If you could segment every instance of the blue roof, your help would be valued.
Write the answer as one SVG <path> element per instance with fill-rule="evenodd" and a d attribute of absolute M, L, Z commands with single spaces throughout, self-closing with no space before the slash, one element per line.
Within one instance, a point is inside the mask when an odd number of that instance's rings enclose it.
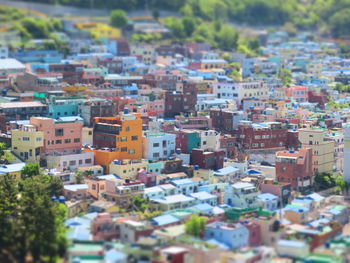
<path fill-rule="evenodd" d="M 12 164 L 4 165 L 0 166 L 0 174 L 5 174 L 14 172 L 18 172 L 21 171 L 26 164 L 24 163 L 15 163 L 17 164 Z"/>
<path fill-rule="evenodd" d="M 305 246 L 305 242 L 298 241 L 286 240 L 279 240 L 278 243 L 279 246 L 287 246 L 297 248 L 301 248 Z"/>
<path fill-rule="evenodd" d="M 175 217 L 170 214 L 165 214 L 167 215 L 162 215 L 151 219 L 152 223 L 156 225 L 161 226 L 170 224 L 180 222 L 180 220 L 179 219 Z"/>
<path fill-rule="evenodd" d="M 186 178 L 184 179 L 180 179 L 172 181 L 171 183 L 175 185 L 180 185 L 191 184 L 195 183 L 190 179 Z"/>
<path fill-rule="evenodd" d="M 308 208 L 304 207 L 292 207 L 288 205 L 287 205 L 285 209 L 287 211 L 293 211 L 299 213 L 308 212 L 309 210 Z"/>
<path fill-rule="evenodd" d="M 261 193 L 263 194 L 259 194 L 257 197 L 261 200 L 265 202 L 268 201 L 273 200 L 277 200 L 278 198 L 277 196 L 270 193 Z"/>

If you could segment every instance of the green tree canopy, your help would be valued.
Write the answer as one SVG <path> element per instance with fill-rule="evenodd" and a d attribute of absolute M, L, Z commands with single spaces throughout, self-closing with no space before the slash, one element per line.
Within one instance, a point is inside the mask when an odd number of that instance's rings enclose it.
<path fill-rule="evenodd" d="M 205 228 L 205 226 L 206 218 L 198 216 L 199 215 L 192 215 L 190 219 L 185 223 L 185 228 L 186 234 L 192 235 L 198 237 L 204 232 Z"/>
<path fill-rule="evenodd" d="M 121 28 L 126 26 L 128 22 L 128 18 L 125 12 L 117 9 L 118 10 L 113 10 L 110 15 L 110 24 L 115 27 Z"/>

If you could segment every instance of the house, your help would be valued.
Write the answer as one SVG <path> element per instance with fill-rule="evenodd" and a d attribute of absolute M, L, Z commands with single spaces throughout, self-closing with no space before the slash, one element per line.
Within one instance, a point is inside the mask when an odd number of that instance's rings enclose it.
<path fill-rule="evenodd" d="M 309 245 L 304 241 L 284 240 L 279 240 L 276 245 L 276 250 L 279 256 L 289 257 L 294 258 L 305 258 L 309 253 Z"/>
<path fill-rule="evenodd" d="M 214 240 L 225 245 L 231 249 L 236 249 L 244 247 L 249 245 L 249 231 L 243 224 L 237 223 L 214 222 L 206 226 L 206 227 L 204 236 L 206 240 L 211 241 L 209 240 Z"/>
<path fill-rule="evenodd" d="M 13 58 L 2 58 L 4 59 L 0 59 L 0 76 L 7 76 L 10 74 L 17 74 L 24 73 L 26 69 L 24 64 L 23 64 L 19 61 Z"/>
<path fill-rule="evenodd" d="M 0 168 L 0 176 L 4 176 L 7 175 L 13 177 L 17 179 L 20 179 L 21 177 L 21 172 L 25 165 L 25 163 L 15 163 L 17 164 L 13 164 L 1 165 Z"/>
<path fill-rule="evenodd" d="M 190 207 L 196 204 L 196 200 L 194 198 L 181 194 L 174 194 L 176 195 L 166 196 L 161 199 L 150 199 L 151 204 L 151 208 L 152 206 L 157 208 L 163 211 L 166 211 L 185 208 Z"/>
<path fill-rule="evenodd" d="M 88 185 L 86 184 L 73 184 L 71 185 L 64 185 L 64 195 L 68 200 L 71 199 L 86 199 L 88 195 L 87 189 L 88 191 Z"/>
<path fill-rule="evenodd" d="M 27 162 L 33 162 L 31 163 L 39 162 L 41 154 L 41 149 L 44 145 L 44 132 L 38 130 L 36 126 L 28 124 L 20 125 L 19 129 L 15 129 L 11 131 L 12 136 L 11 137 L 11 145 L 13 153 L 15 154 Z"/>
<path fill-rule="evenodd" d="M 209 204 L 213 206 L 216 206 L 217 204 L 218 197 L 215 195 L 202 191 L 204 192 L 199 192 L 193 193 L 188 196 L 190 196 L 196 199 L 198 204 Z"/>
<path fill-rule="evenodd" d="M 163 133 L 145 132 L 143 138 L 143 158 L 150 160 L 157 160 L 167 158 L 171 156 L 171 155 L 175 153 L 175 145 L 176 135 L 168 133 Z"/>
<path fill-rule="evenodd" d="M 260 206 L 260 205 L 257 201 L 258 191 L 256 187 L 252 184 L 250 183 L 239 182 L 234 184 L 233 184 L 226 187 L 224 195 L 225 204 L 232 205 L 233 205 L 240 208 L 256 208 Z"/>
<path fill-rule="evenodd" d="M 29 119 L 34 116 L 47 116 L 48 112 L 48 106 L 45 104 L 39 101 L 31 101 L 29 102 L 10 102 L 12 103 L 4 102 L 0 103 L 0 113 L 1 113 L 5 114 L 6 118 L 7 121 L 18 120 L 25 120 Z"/>
<path fill-rule="evenodd" d="M 118 160 L 114 160 L 110 163 L 109 168 L 109 172 L 118 176 L 123 179 L 128 179 L 135 180 L 138 175 L 139 172 L 147 170 L 148 162 L 145 160 L 135 160 L 125 159 L 120 161 Z"/>
<path fill-rule="evenodd" d="M 276 152 L 276 176 L 279 182 L 286 182 L 291 184 L 293 189 L 303 193 L 309 191 L 313 184 L 313 178 L 314 174 L 313 167 L 313 154 L 311 148 L 300 148 L 299 151 L 293 151 L 295 150 Z"/>
<path fill-rule="evenodd" d="M 191 164 L 193 165 L 197 165 L 201 168 L 204 169 L 208 169 L 217 170 L 223 168 L 224 158 L 225 153 L 223 150 L 211 151 L 205 151 L 201 149 L 197 149 L 193 148 L 191 154 Z"/>
<path fill-rule="evenodd" d="M 132 244 L 137 242 L 140 238 L 141 237 L 146 237 L 150 235 L 152 233 L 153 229 L 148 227 L 147 226 L 145 222 L 141 222 L 137 221 L 128 220 L 123 222 L 120 226 L 120 238 L 121 242 L 126 243 Z"/>
<path fill-rule="evenodd" d="M 198 183 L 191 179 L 187 178 L 183 179 L 179 179 L 171 181 L 171 184 L 175 186 L 176 188 L 176 192 L 177 194 L 181 194 L 188 195 L 197 191 L 198 187 Z"/>
<path fill-rule="evenodd" d="M 257 196 L 258 200 L 260 200 L 262 203 L 264 208 L 271 211 L 274 211 L 278 209 L 278 197 L 272 194 L 268 193 L 262 193 Z"/>
<path fill-rule="evenodd" d="M 165 197 L 165 191 L 161 188 L 158 186 L 155 186 L 151 187 L 146 187 L 144 191 L 144 198 L 149 199 L 161 199 Z"/>
<path fill-rule="evenodd" d="M 297 224 L 303 224 L 307 222 L 308 221 L 309 213 L 309 209 L 304 207 L 297 206 L 287 205 L 285 209 L 284 210 L 284 218 L 292 223 Z"/>

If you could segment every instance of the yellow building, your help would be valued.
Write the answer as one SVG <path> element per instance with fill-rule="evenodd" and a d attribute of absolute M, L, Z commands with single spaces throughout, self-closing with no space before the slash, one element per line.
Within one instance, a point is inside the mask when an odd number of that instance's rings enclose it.
<path fill-rule="evenodd" d="M 301 143 L 303 148 L 312 148 L 312 153 L 313 171 L 316 173 L 325 173 L 332 172 L 333 170 L 335 160 L 334 159 L 334 141 L 326 141 L 324 138 L 324 133 L 322 129 L 317 129 L 306 128 L 302 129 L 299 129 L 299 140 Z"/>
<path fill-rule="evenodd" d="M 43 140 L 44 135 L 43 131 L 38 131 L 36 127 L 32 125 L 24 125 L 19 128 L 21 129 L 12 130 L 12 149 L 13 153 L 23 160 L 27 162 L 39 162 L 40 160 L 41 147 L 45 146 L 44 145 L 44 138 Z"/>
<path fill-rule="evenodd" d="M 148 161 L 144 160 L 139 161 L 131 160 L 124 160 L 120 161 L 116 160 L 111 163 L 109 167 L 109 171 L 110 173 L 118 175 L 120 178 L 124 179 L 128 179 L 135 180 L 137 175 L 138 171 L 142 169 L 146 171 L 147 169 Z"/>
<path fill-rule="evenodd" d="M 4 165 L 0 166 L 0 176 L 4 176 L 7 175 L 17 179 L 20 179 L 21 177 L 21 172 L 25 165 L 25 163 L 14 163 L 16 164 L 12 164 Z"/>
<path fill-rule="evenodd" d="M 121 32 L 119 29 L 112 27 L 107 24 L 98 22 L 87 22 L 83 23 L 77 23 L 76 26 L 78 29 L 90 32 L 92 35 L 98 38 L 117 38 L 121 36 Z"/>

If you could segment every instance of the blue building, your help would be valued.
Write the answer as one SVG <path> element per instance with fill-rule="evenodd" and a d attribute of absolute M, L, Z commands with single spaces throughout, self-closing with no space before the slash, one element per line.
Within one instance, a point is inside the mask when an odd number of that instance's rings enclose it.
<path fill-rule="evenodd" d="M 12 54 L 12 56 L 23 63 L 61 63 L 63 56 L 59 51 L 55 50 L 31 50 L 27 51 L 19 51 L 15 53 Z"/>

